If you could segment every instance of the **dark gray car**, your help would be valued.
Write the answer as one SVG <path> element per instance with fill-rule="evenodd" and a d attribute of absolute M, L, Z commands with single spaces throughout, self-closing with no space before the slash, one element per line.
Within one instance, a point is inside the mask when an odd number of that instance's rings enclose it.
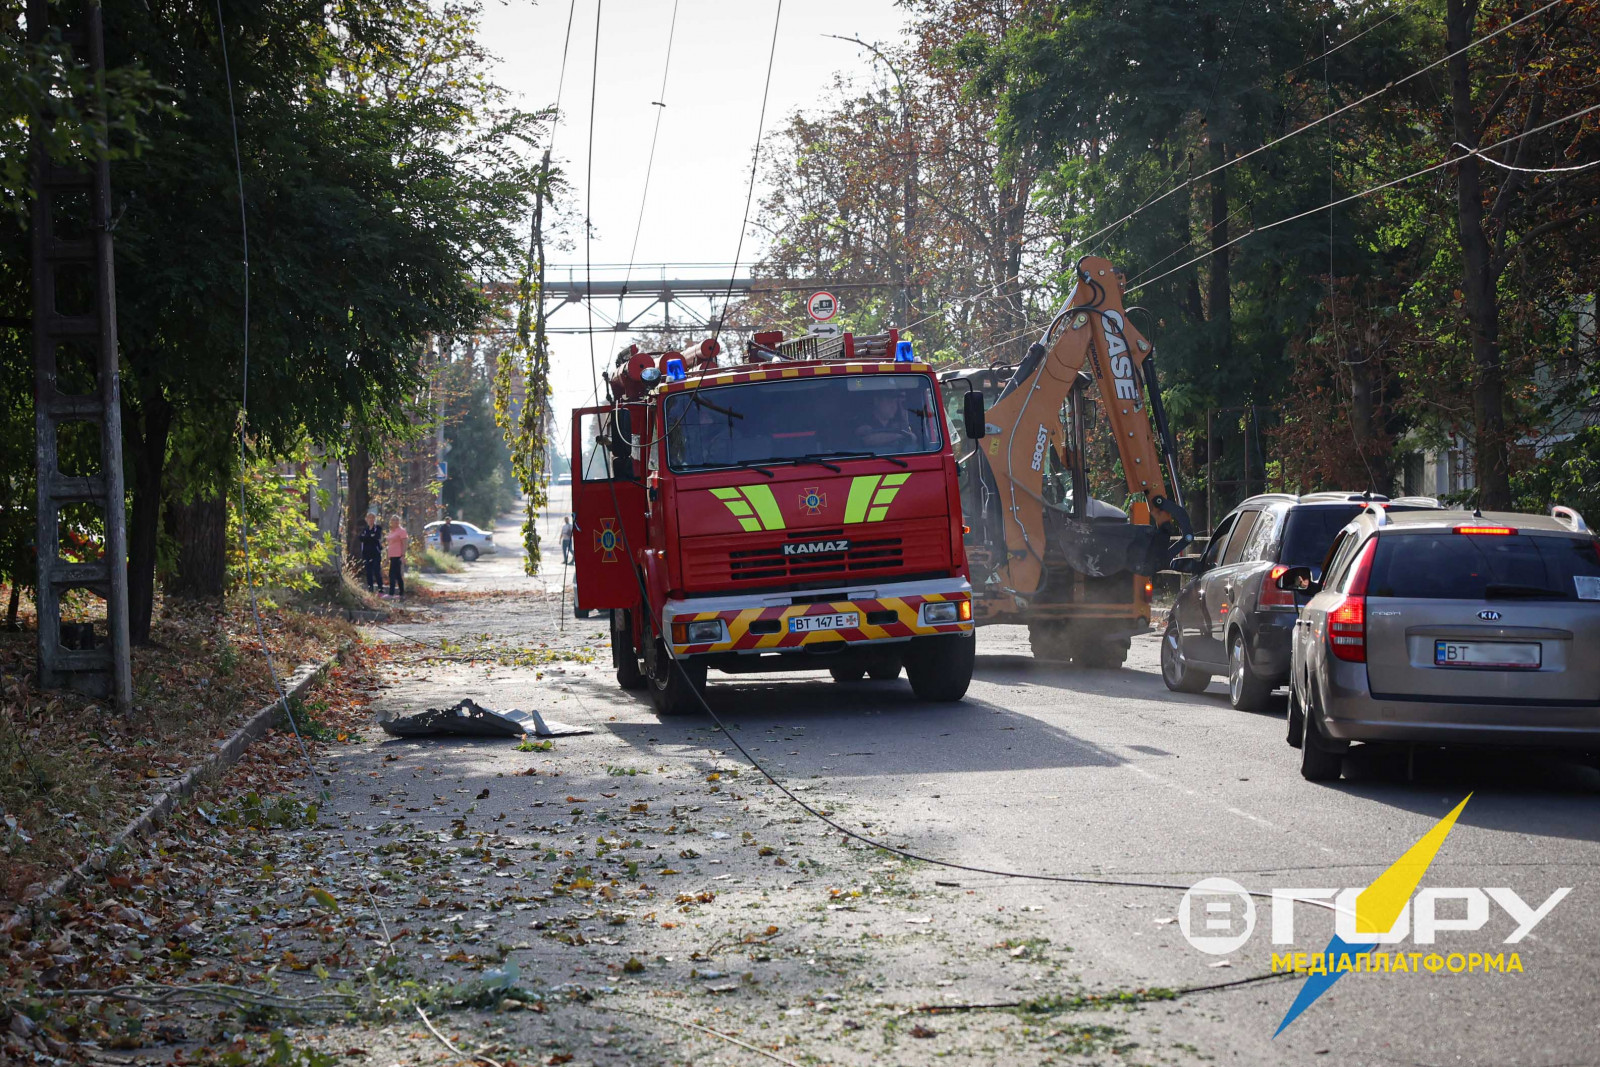
<path fill-rule="evenodd" d="M 1293 566 L 1309 567 L 1317 578 L 1330 544 L 1341 529 L 1373 501 L 1392 511 L 1439 507 L 1433 498 L 1414 497 L 1391 500 L 1384 496 L 1327 491 L 1300 495 L 1273 492 L 1248 498 L 1218 524 L 1203 556 L 1175 559 L 1171 569 L 1195 576 L 1180 592 L 1169 615 L 1161 652 L 1162 679 L 1174 691 L 1201 692 L 1216 674 L 1227 678 L 1230 703 L 1239 710 L 1260 710 L 1274 688 L 1288 683 L 1292 634 L 1299 607 L 1308 598 L 1276 587 L 1278 577 Z"/>
<path fill-rule="evenodd" d="M 1320 582 L 1305 568 L 1292 569 L 1277 579 L 1281 586 L 1314 594 L 1298 616 L 1292 652 L 1289 742 L 1301 748 L 1303 776 L 1314 781 L 1337 779 L 1350 743 L 1515 745 L 1600 753 L 1600 544 L 1577 513 L 1561 507 L 1551 516 L 1453 511 L 1390 513 L 1371 507 L 1338 534 Z"/>

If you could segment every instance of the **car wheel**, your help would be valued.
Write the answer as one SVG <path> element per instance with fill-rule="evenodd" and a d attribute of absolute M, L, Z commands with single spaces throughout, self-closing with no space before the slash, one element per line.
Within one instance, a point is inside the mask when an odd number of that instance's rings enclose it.
<path fill-rule="evenodd" d="M 1309 781 L 1336 781 L 1341 777 L 1344 752 L 1344 746 L 1336 746 L 1322 738 L 1318 722 L 1319 716 L 1314 703 L 1305 708 L 1300 749 L 1302 777 Z"/>
<path fill-rule="evenodd" d="M 475 546 L 467 545 L 462 548 L 460 552 L 460 557 L 465 561 L 470 563 L 476 561 L 480 555 L 479 551 Z"/>
<path fill-rule="evenodd" d="M 970 633 L 957 636 L 921 638 L 913 640 L 904 661 L 908 679 L 916 696 L 922 700 L 932 702 L 955 702 L 963 698 L 969 686 L 975 661 L 975 639 Z"/>
<path fill-rule="evenodd" d="M 707 667 L 704 661 L 688 660 L 672 661 L 659 639 L 655 639 L 654 663 L 650 665 L 649 688 L 654 708 L 658 715 L 666 716 L 691 714 L 702 710 L 701 700 L 706 684 Z"/>
<path fill-rule="evenodd" d="M 1170 619 L 1162 639 L 1160 660 L 1163 680 L 1170 690 L 1185 693 L 1200 693 L 1208 686 L 1211 676 L 1207 673 L 1198 671 L 1189 666 L 1183 655 L 1178 629 Z"/>
<path fill-rule="evenodd" d="M 1289 687 L 1289 701 L 1288 706 L 1286 740 L 1291 747 L 1298 749 L 1302 745 L 1304 728 L 1304 710 L 1297 688 L 1291 679 Z"/>
<path fill-rule="evenodd" d="M 1229 702 L 1236 710 L 1255 711 L 1264 708 L 1273 687 L 1256 674 L 1251 666 L 1242 631 L 1235 631 L 1230 643 L 1229 662 Z"/>
<path fill-rule="evenodd" d="M 865 673 L 864 669 L 857 667 L 829 667 L 829 672 L 834 681 L 842 683 L 852 683 L 860 681 Z"/>

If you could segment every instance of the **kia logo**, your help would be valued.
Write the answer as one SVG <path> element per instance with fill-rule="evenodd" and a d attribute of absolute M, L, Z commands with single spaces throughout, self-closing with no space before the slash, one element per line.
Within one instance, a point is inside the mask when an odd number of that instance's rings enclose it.
<path fill-rule="evenodd" d="M 1492 609 L 1489 609 L 1478 612 L 1478 618 L 1488 621 L 1499 621 L 1502 617 L 1500 612 Z"/>

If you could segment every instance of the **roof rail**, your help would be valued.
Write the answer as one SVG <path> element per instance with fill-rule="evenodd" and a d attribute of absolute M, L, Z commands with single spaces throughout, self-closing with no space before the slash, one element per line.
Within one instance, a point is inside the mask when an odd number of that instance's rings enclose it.
<path fill-rule="evenodd" d="M 1294 504 L 1299 498 L 1295 494 L 1283 492 L 1268 492 L 1253 495 L 1245 499 L 1239 506 L 1252 502 L 1265 501 L 1285 501 Z"/>
<path fill-rule="evenodd" d="M 1388 502 L 1392 505 L 1400 505 L 1425 508 L 1442 508 L 1440 503 L 1436 497 L 1420 495 L 1396 497 Z"/>
<path fill-rule="evenodd" d="M 1574 509 L 1566 506 L 1557 505 L 1551 508 L 1551 516 L 1575 532 L 1582 533 L 1588 533 L 1589 529 L 1582 515 Z"/>
<path fill-rule="evenodd" d="M 1381 528 L 1389 523 L 1389 517 L 1386 508 L 1376 501 L 1367 505 L 1364 509 L 1363 514 L 1372 515 L 1376 521 L 1375 525 Z"/>
<path fill-rule="evenodd" d="M 1347 502 L 1354 503 L 1381 502 L 1388 501 L 1388 497 L 1382 494 L 1341 491 L 1318 491 L 1311 493 L 1305 494 L 1300 497 L 1301 502 Z"/>

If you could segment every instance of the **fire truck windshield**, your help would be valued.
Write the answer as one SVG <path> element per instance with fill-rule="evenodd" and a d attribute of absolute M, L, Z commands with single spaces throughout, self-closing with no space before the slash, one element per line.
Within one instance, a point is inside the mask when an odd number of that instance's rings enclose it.
<path fill-rule="evenodd" d="M 664 406 L 669 467 L 677 471 L 804 462 L 828 465 L 827 460 L 934 452 L 943 446 L 942 414 L 935 402 L 929 377 L 915 372 L 815 376 L 702 388 L 671 395 Z"/>

